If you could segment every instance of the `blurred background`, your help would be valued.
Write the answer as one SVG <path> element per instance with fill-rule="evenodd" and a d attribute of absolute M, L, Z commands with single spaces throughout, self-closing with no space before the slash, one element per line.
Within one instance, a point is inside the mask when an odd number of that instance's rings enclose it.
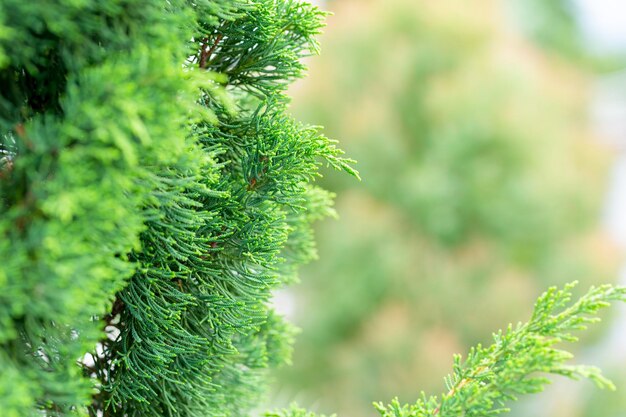
<path fill-rule="evenodd" d="M 581 293 L 593 284 L 626 281 L 623 253 L 626 246 L 626 58 L 626 3 L 622 0 L 339 0 L 316 3 L 332 12 L 322 42 L 322 57 L 311 58 L 309 76 L 292 87 L 292 112 L 297 119 L 324 127 L 325 135 L 338 139 L 349 156 L 357 160 L 362 182 L 327 169 L 320 183 L 337 193 L 336 208 L 339 218 L 317 224 L 318 260 L 302 270 L 302 283 L 276 295 L 276 306 L 302 329 L 296 342 L 293 365 L 277 373 L 273 401 L 277 406 L 295 402 L 319 412 L 336 413 L 341 417 L 377 415 L 370 403 L 398 396 L 402 402 L 414 402 L 422 389 L 430 394 L 444 391 L 443 377 L 451 370 L 452 356 L 477 343 L 489 344 L 494 330 L 528 319 L 535 298 L 549 286 L 579 280 Z M 559 380 L 543 395 L 525 399 L 514 408 L 513 416 L 626 416 L 626 309 L 616 306 L 574 347 L 577 361 L 599 365 L 618 384 L 618 392 L 601 392 L 588 382 L 573 383 Z"/>

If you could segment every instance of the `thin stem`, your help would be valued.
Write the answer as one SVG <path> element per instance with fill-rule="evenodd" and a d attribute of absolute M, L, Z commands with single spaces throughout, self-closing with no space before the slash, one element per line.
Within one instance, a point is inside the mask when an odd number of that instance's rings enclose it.
<path fill-rule="evenodd" d="M 223 37 L 222 33 L 218 35 L 212 45 L 208 50 L 206 49 L 208 44 L 208 38 L 205 38 L 202 44 L 199 65 L 200 68 L 205 68 L 207 63 L 208 58 L 212 55 L 219 43 Z"/>

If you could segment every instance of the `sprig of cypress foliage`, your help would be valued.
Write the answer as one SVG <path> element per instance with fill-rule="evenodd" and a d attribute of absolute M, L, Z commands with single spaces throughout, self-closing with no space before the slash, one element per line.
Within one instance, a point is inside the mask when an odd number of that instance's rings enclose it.
<path fill-rule="evenodd" d="M 293 329 L 267 305 L 272 289 L 294 279 L 296 267 L 314 256 L 310 222 L 331 212 L 331 195 L 311 184 L 322 162 L 355 173 L 331 140 L 287 117 L 285 87 L 305 70 L 300 59 L 319 50 L 314 37 L 320 30 L 324 14 L 309 4 L 288 0 L 204 0 L 22 1 L 8 0 L 0 3 L 0 117 L 1 149 L 0 286 L 0 408 L 4 416 L 43 415 L 169 416 L 236 415 L 245 413 L 261 392 L 266 368 L 288 360 Z"/>
<path fill-rule="evenodd" d="M 0 5 L 0 383 L 0 408 L 3 417 L 87 415 L 122 416 L 244 416 L 257 400 L 268 367 L 288 361 L 294 329 L 268 306 L 272 290 L 294 279 L 297 266 L 315 256 L 310 222 L 332 213 L 332 195 L 312 184 L 322 162 L 357 176 L 334 142 L 322 136 L 317 128 L 301 125 L 286 115 L 285 87 L 304 72 L 301 59 L 319 50 L 315 40 L 325 15 L 313 6 L 293 0 L 109 0 L 4 0 Z M 383 416 L 486 415 L 504 409 L 503 401 L 542 388 L 546 380 L 533 374 L 539 371 L 574 377 L 589 377 L 601 385 L 611 385 L 593 368 L 565 366 L 568 354 L 553 347 L 556 342 L 573 339 L 570 333 L 595 320 L 586 316 L 615 299 L 624 300 L 624 290 L 601 286 L 561 313 L 554 313 L 569 301 L 569 290 L 551 290 L 538 301 L 532 321 L 497 335 L 493 347 L 473 349 L 464 363 L 457 357 L 453 375 L 448 378 L 449 394 L 422 399 L 413 406 L 377 405 Z M 294 408 L 270 416 L 309 417 L 311 413 Z"/>
<path fill-rule="evenodd" d="M 626 288 L 607 285 L 592 288 L 576 302 L 571 303 L 573 283 L 562 289 L 552 287 L 537 300 L 532 316 L 527 323 L 521 323 L 494 334 L 494 343 L 488 347 L 478 345 L 470 350 L 465 360 L 459 355 L 454 356 L 453 373 L 444 378 L 448 392 L 440 396 L 427 396 L 424 392 L 416 403 L 402 405 L 396 398 L 388 405 L 379 402 L 374 404 L 382 417 L 416 417 L 437 416 L 446 417 L 465 416 L 472 417 L 497 415 L 509 411 L 508 404 L 517 399 L 519 395 L 540 392 L 550 382 L 545 374 L 558 375 L 573 379 L 588 378 L 601 388 L 615 389 L 612 383 L 602 375 L 598 368 L 584 365 L 572 365 L 568 363 L 574 355 L 556 346 L 563 342 L 572 342 L 578 339 L 572 332 L 586 329 L 586 325 L 600 321 L 596 313 L 614 301 L 626 301 Z"/>
<path fill-rule="evenodd" d="M 561 290 L 553 286 L 538 298 L 531 319 L 526 323 L 519 323 L 493 335 L 494 343 L 486 348 L 481 345 L 471 348 L 464 361 L 460 354 L 454 357 L 453 372 L 444 379 L 448 391 L 440 396 L 428 396 L 423 392 L 415 404 L 402 404 L 396 397 L 388 405 L 378 401 L 373 405 L 382 417 L 478 417 L 499 415 L 508 412 L 510 402 L 517 400 L 519 395 L 541 392 L 550 381 L 546 375 L 558 375 L 576 380 L 587 378 L 601 388 L 615 389 L 613 383 L 604 377 L 598 368 L 585 365 L 572 365 L 568 363 L 573 357 L 571 353 L 558 347 L 564 342 L 574 342 L 578 340 L 573 332 L 587 329 L 587 325 L 601 321 L 596 315 L 600 309 L 607 307 L 614 301 L 626 301 L 626 288 L 607 285 L 593 287 L 576 301 L 572 302 L 572 289 L 577 283 L 571 283 Z M 287 409 L 266 413 L 265 417 L 316 417 L 316 414 L 293 405 Z"/>
<path fill-rule="evenodd" d="M 325 417 L 324 415 L 320 415 L 306 410 L 301 408 L 294 404 L 293 404 L 288 408 L 272 412 L 265 413 L 265 417 Z M 335 417 L 334 414 L 329 417 Z"/>

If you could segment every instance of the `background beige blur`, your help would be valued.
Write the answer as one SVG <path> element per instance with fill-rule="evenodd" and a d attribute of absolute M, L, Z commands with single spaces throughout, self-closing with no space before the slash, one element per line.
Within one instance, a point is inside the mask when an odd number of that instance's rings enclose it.
<path fill-rule="evenodd" d="M 323 6 L 332 12 L 322 43 L 322 56 L 310 59 L 310 76 L 293 87 L 293 113 L 298 119 L 324 126 L 324 133 L 339 140 L 349 156 L 357 160 L 362 182 L 328 171 L 320 182 L 337 193 L 336 208 L 340 218 L 319 224 L 317 235 L 320 259 L 303 270 L 302 283 L 277 297 L 277 305 L 303 329 L 296 344 L 293 366 L 278 373 L 273 401 L 281 405 L 296 400 L 303 406 L 344 417 L 376 415 L 371 402 L 399 396 L 403 402 L 413 402 L 421 391 L 440 393 L 454 353 L 464 353 L 474 343 L 489 343 L 491 333 L 511 322 L 527 320 L 535 298 L 549 286 L 579 280 L 581 292 L 592 284 L 616 281 L 623 255 L 614 233 L 601 222 L 611 184 L 611 171 L 618 154 L 594 123 L 594 107 L 601 75 L 620 68 L 620 57 L 594 55 L 585 49 L 585 42 L 565 2 L 522 2 L 486 0 L 336 0 Z M 515 415 L 564 417 L 625 415 L 626 382 L 619 393 L 598 393 L 591 384 L 557 385 L 554 390 L 517 406 Z M 620 309 L 607 313 L 604 324 L 583 335 L 582 343 L 575 347 L 583 360 L 602 365 L 618 382 L 625 374 L 619 353 Z"/>

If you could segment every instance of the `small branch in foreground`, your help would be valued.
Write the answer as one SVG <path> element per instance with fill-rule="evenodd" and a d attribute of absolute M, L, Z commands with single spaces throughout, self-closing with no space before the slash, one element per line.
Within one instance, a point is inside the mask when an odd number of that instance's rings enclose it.
<path fill-rule="evenodd" d="M 205 38 L 202 44 L 201 49 L 199 64 L 199 68 L 205 68 L 208 60 L 215 50 L 222 39 L 224 35 L 218 34 L 211 47 L 207 51 L 208 42 L 208 38 Z"/>

